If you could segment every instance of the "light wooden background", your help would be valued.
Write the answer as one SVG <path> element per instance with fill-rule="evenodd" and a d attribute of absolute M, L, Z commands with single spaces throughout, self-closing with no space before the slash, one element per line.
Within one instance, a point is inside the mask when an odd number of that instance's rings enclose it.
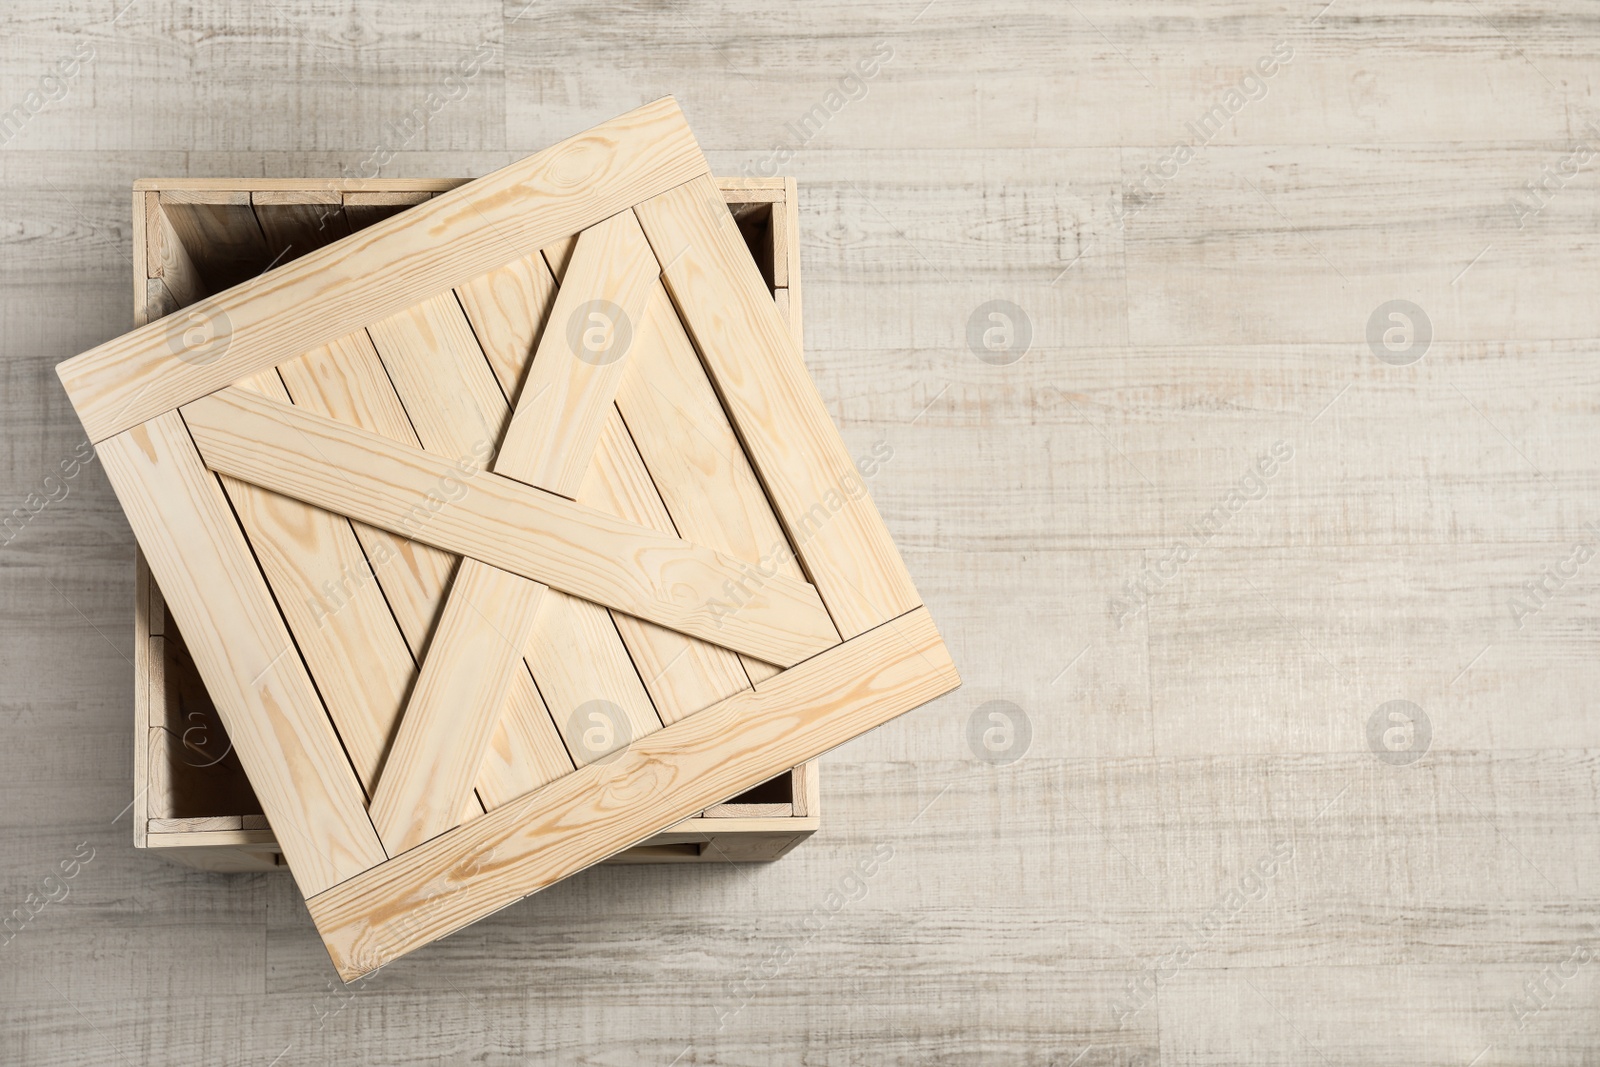
<path fill-rule="evenodd" d="M 893 450 L 872 491 L 964 673 L 966 688 L 828 756 L 824 830 L 779 865 L 605 870 L 582 875 L 341 992 L 288 877 L 199 875 L 131 849 L 131 537 L 99 468 L 90 465 L 0 553 L 0 915 L 19 905 L 83 841 L 95 857 L 0 953 L 0 1062 L 24 1064 L 604 1063 L 1205 1064 L 1586 1064 L 1600 1059 L 1600 948 L 1600 561 L 1586 563 L 1519 623 L 1512 598 L 1599 535 L 1600 410 L 1600 20 L 1552 0 L 1129 3 L 1124 0 L 581 4 L 568 0 L 411 6 L 391 0 L 248 3 L 79 0 L 6 6 L 0 31 L 0 108 L 20 105 L 60 60 L 89 45 L 94 57 L 0 149 L 0 515 L 20 505 L 83 437 L 51 368 L 130 325 L 128 185 L 136 176 L 335 176 L 383 147 L 385 175 L 474 176 L 646 100 L 676 93 L 719 174 L 763 165 L 782 141 L 798 143 L 780 170 L 800 179 L 808 362 L 853 451 Z M 1118 620 L 1118 590 L 1161 561 L 1277 441 L 1294 455 L 1135 615 Z M 1293 55 L 1193 159 L 1159 182 L 1141 176 L 1280 41 Z M 1415 364 L 1381 362 L 1366 338 L 1374 310 L 1399 298 L 1425 310 L 1433 341 Z M 1366 730 L 1379 705 L 1402 698 L 1424 709 L 1431 747 L 1406 765 L 1377 758 Z M 1007 366 L 977 358 L 968 320 L 992 299 L 1024 309 L 1032 344 Z M 975 759 L 968 720 L 995 699 L 1021 708 L 1032 742 L 1016 763 Z M 474 54 L 481 70 L 412 137 L 393 125 Z M 885 45 L 892 57 L 848 99 L 827 94 Z M 1510 198 L 1550 175 L 1541 210 L 1519 220 Z M 840 103 L 803 145 L 787 124 Z M 1269 878 L 1248 873 L 1277 849 L 1288 854 Z"/>

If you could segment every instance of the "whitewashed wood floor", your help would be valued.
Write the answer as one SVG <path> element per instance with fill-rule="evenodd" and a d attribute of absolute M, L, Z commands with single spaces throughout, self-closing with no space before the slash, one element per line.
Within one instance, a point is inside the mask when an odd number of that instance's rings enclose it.
<path fill-rule="evenodd" d="M 95 851 L 69 889 L 0 949 L 0 1061 L 19 1064 L 832 1063 L 1497 1065 L 1600 1063 L 1600 687 L 1600 537 L 1600 218 L 1600 10 L 1546 0 L 1129 3 L 1125 0 L 610 4 L 465 0 L 422 8 L 389 0 L 248 3 L 76 0 L 7 5 L 0 19 L 0 108 L 33 111 L 0 149 L 0 514 L 20 505 L 82 438 L 52 366 L 130 326 L 128 185 L 135 176 L 341 174 L 476 175 L 643 101 L 676 93 L 719 173 L 780 171 L 800 179 L 809 363 L 853 450 L 893 449 L 872 490 L 965 674 L 966 688 L 827 757 L 824 830 L 781 863 L 763 868 L 603 869 L 572 879 L 341 993 L 289 878 L 200 875 L 132 850 L 129 827 L 132 538 L 103 476 L 92 464 L 0 551 L 0 915 L 20 905 L 82 841 Z M 1014 703 L 1032 735 L 1020 761 L 977 759 L 968 724 L 991 700 Z M 409 136 L 398 124 L 461 60 L 478 66 L 467 91 Z M 1368 342 L 1374 315 L 1397 299 L 1421 309 L 1427 330 L 1381 342 Z M 973 348 L 992 300 L 1021 308 L 1010 349 Z M 1238 109 L 1181 165 L 1167 154 L 1220 102 Z M 1413 701 L 1425 718 L 1382 739 L 1368 725 L 1389 700 Z M 1258 481 L 1250 470 L 1274 446 L 1290 454 Z M 76 55 L 75 76 L 43 80 Z"/>

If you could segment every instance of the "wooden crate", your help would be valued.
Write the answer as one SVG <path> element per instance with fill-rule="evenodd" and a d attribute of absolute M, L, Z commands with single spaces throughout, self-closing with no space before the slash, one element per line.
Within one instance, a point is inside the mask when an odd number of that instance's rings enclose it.
<path fill-rule="evenodd" d="M 776 289 L 792 253 L 771 240 L 769 277 L 750 254 L 761 208 L 732 212 L 675 100 L 655 101 L 476 180 L 423 198 L 326 190 L 315 204 L 289 202 L 283 191 L 158 190 L 138 258 L 146 264 L 145 309 L 169 312 L 56 368 L 161 588 L 144 621 L 157 621 L 164 735 L 177 737 L 186 763 L 222 768 L 235 751 L 338 973 L 352 980 L 581 870 L 644 844 L 662 859 L 696 842 L 667 840 L 686 820 L 758 817 L 795 796 L 750 795 L 790 769 L 960 686 L 959 674 L 812 380 Z M 177 645 L 176 628 L 233 744 L 214 746 Z M 350 232 L 351 214 L 393 214 Z M 206 292 L 200 256 L 222 290 Z"/>
<path fill-rule="evenodd" d="M 179 309 L 209 292 L 311 251 L 462 183 L 463 179 L 172 179 L 139 179 L 133 191 L 134 318 L 140 325 Z M 134 843 L 174 862 L 219 873 L 284 869 L 282 853 L 176 627 L 162 609 L 161 596 L 141 553 L 136 553 Z M 817 763 L 811 761 L 605 861 L 614 864 L 772 861 L 816 831 L 821 821 Z M 801 338 L 798 218 L 794 179 L 722 178 L 717 183 L 798 342 Z"/>

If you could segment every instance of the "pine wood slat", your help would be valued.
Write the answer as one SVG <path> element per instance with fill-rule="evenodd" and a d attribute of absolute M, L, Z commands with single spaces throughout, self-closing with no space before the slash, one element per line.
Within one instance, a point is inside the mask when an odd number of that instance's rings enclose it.
<path fill-rule="evenodd" d="M 510 686 L 478 774 L 476 790 L 483 809 L 492 810 L 571 771 L 574 765 L 562 739 L 556 730 L 525 662 L 519 660 L 514 665 Z"/>
<path fill-rule="evenodd" d="M 433 192 L 415 190 L 359 191 L 345 192 L 342 198 L 343 212 L 350 230 L 364 229 L 411 207 L 431 199 Z"/>
<path fill-rule="evenodd" d="M 194 315 L 214 330 L 196 347 L 169 324 L 151 323 L 62 363 L 57 372 L 92 440 L 101 440 L 400 310 L 663 191 L 710 172 L 674 100 L 667 98 L 647 105 L 317 251 L 190 306 Z"/>
<path fill-rule="evenodd" d="M 737 653 L 616 611 L 611 615 L 661 721 L 667 725 L 751 686 Z M 578 502 L 675 537 L 674 525 L 621 417 L 613 406 L 594 456 L 594 461 L 578 493 Z"/>
<path fill-rule="evenodd" d="M 533 612 L 545 592 L 545 586 L 495 569 L 472 559 L 464 559 L 450 588 L 445 611 L 399 725 L 395 743 L 373 795 L 370 814 L 387 851 L 393 856 L 457 825 L 476 802 L 472 790 L 516 672 L 524 670 L 520 655 L 532 625 Z"/>
<path fill-rule="evenodd" d="M 646 301 L 659 279 L 659 267 L 632 211 L 624 211 L 580 233 L 550 313 L 551 328 L 545 330 L 517 398 L 516 406 L 494 467 L 496 472 L 575 499 L 620 384 L 627 372 Z"/>
<path fill-rule="evenodd" d="M 418 446 L 417 438 L 366 332 L 362 329 L 278 366 L 278 373 L 297 407 L 368 430 L 405 445 Z M 443 602 L 443 596 L 456 565 L 456 557 L 432 547 L 356 521 L 352 525 L 415 661 L 420 661 Z M 349 594 L 349 583 L 341 582 L 336 590 L 341 599 Z"/>
<path fill-rule="evenodd" d="M 667 816 L 685 817 L 770 777 L 771 767 L 796 765 L 959 685 L 959 676 L 925 609 L 917 608 L 779 675 L 764 690 L 744 692 L 636 742 L 613 761 L 585 767 L 310 900 L 307 905 L 341 976 L 350 980 L 650 836 Z M 648 806 L 633 802 L 648 794 Z"/>
<path fill-rule="evenodd" d="M 887 531 L 804 366 L 790 330 L 782 320 L 712 180 L 699 178 L 635 206 L 635 211 L 662 265 L 665 282 L 799 555 L 844 637 L 852 637 L 919 604 L 918 594 Z"/>
<path fill-rule="evenodd" d="M 189 305 L 203 297 L 206 291 L 186 247 L 175 231 L 166 212 L 161 209 L 159 194 L 152 192 L 135 193 L 136 198 L 141 198 L 145 221 L 143 232 L 145 236 L 144 263 L 146 280 L 160 280 L 178 305 Z M 137 299 L 142 308 L 146 303 L 147 289 L 142 288 Z"/>
<path fill-rule="evenodd" d="M 367 330 L 422 447 L 477 470 L 490 466 L 511 415 L 507 402 L 465 316 L 453 293 L 447 289 L 391 317 L 369 325 Z"/>
<path fill-rule="evenodd" d="M 260 264 L 270 259 L 266 239 L 257 220 L 249 209 L 249 192 L 185 191 L 175 190 L 159 194 L 159 202 L 168 221 L 183 245 L 200 258 L 214 288 L 225 289 L 259 272 Z"/>
<path fill-rule="evenodd" d="M 629 737 L 658 723 L 672 723 L 750 685 L 734 653 L 627 614 L 613 613 L 613 621 L 635 669 L 601 674 L 594 681 L 610 680 L 605 696 L 581 685 L 557 690 L 558 682 L 580 680 L 565 669 L 538 680 L 571 752 L 579 758 L 598 756 L 586 741 L 588 715 L 573 715 L 592 699 L 605 699 L 622 708 Z M 536 253 L 455 288 L 505 394 L 515 396 L 536 347 L 558 290 L 546 264 Z M 608 405 L 608 418 L 578 491 L 579 502 L 665 534 L 677 533 L 614 405 Z M 545 253 L 565 270 L 579 235 Z M 552 622 L 555 611 L 547 604 L 540 624 Z M 614 662 L 610 650 L 596 662 Z M 654 713 L 638 697 L 647 695 Z M 634 684 L 635 677 L 644 684 L 642 694 Z"/>
<path fill-rule="evenodd" d="M 203 465 L 180 416 L 173 411 L 99 444 L 96 451 L 169 604 L 184 624 L 184 637 L 303 892 L 309 896 L 382 862 L 386 855 L 367 816 L 360 786 L 215 477 Z"/>
<path fill-rule="evenodd" d="M 414 662 L 347 518 L 223 475 L 222 483 L 362 785 L 370 796 L 415 672 Z M 275 370 L 269 369 L 245 379 L 235 387 L 288 403 L 289 396 Z"/>
<path fill-rule="evenodd" d="M 474 468 L 527 465 L 531 449 L 581 447 L 578 435 L 545 438 L 530 431 L 515 439 L 507 432 L 497 451 L 491 447 L 514 416 L 457 297 L 450 292 L 368 328 L 425 449 L 441 454 L 470 456 Z M 506 620 L 500 628 L 526 633 L 525 643 L 514 650 L 525 662 L 572 761 L 581 765 L 605 754 L 615 745 L 659 728 L 661 723 L 617 630 L 604 608 L 553 590 L 539 599 L 537 612 L 527 620 Z M 602 248 L 612 254 L 629 251 L 607 240 L 607 229 L 596 234 Z M 507 573 L 506 580 L 516 585 L 526 580 Z M 600 398 L 610 407 L 609 391 Z"/>
<path fill-rule="evenodd" d="M 505 397 L 516 398 L 556 294 L 556 282 L 539 252 L 535 251 L 457 286 L 455 292 Z"/>
<path fill-rule="evenodd" d="M 350 229 L 341 206 L 341 195 L 336 191 L 254 191 L 250 194 L 252 208 L 265 239 L 271 263 L 278 265 L 290 262 L 332 241 L 349 235 Z"/>
<path fill-rule="evenodd" d="M 838 640 L 814 588 L 779 575 L 766 579 L 736 611 L 717 604 L 726 584 L 744 579 L 745 566 L 723 553 L 638 526 L 487 471 L 465 471 L 456 463 L 278 403 L 228 388 L 184 407 L 184 417 L 206 462 L 212 469 L 462 555 L 467 555 L 581 597 L 779 665 L 791 665 Z"/>
<path fill-rule="evenodd" d="M 633 372 L 625 380 L 616 402 L 644 462 L 658 487 L 677 531 L 686 539 L 713 547 L 751 564 L 746 576 L 721 598 L 730 604 L 763 580 L 761 567 L 797 580 L 806 580 L 789 543 L 664 288 L 656 286 L 648 303 Z M 777 672 L 773 666 L 752 660 L 744 664 L 752 682 L 758 684 Z"/>
<path fill-rule="evenodd" d="M 367 332 L 363 329 L 280 366 L 279 372 L 297 404 L 415 448 L 421 443 Z M 476 785 L 481 802 L 489 808 L 530 790 L 573 767 L 564 745 L 549 718 L 526 670 L 514 673 Z M 456 565 L 456 557 L 432 547 L 358 522 L 354 525 L 416 660 L 422 660 Z"/>
<path fill-rule="evenodd" d="M 547 717 L 559 734 L 570 768 L 605 753 L 585 750 L 584 737 L 623 740 L 661 726 L 606 610 L 553 589 L 534 598 L 516 595 L 529 584 L 527 579 L 502 571 L 508 592 L 495 596 L 486 577 L 479 595 L 499 610 L 525 613 L 515 618 L 489 612 L 479 636 L 489 644 L 478 658 L 500 657 L 495 669 L 513 676 L 526 665 Z M 495 445 L 512 416 L 510 407 L 456 295 L 448 292 L 368 328 L 424 448 L 437 454 L 462 456 L 458 462 L 475 470 L 526 457 Z M 506 745 L 529 735 L 547 736 L 543 723 L 511 723 L 499 736 Z M 523 692 L 508 701 L 504 694 L 491 710 L 511 714 L 531 713 L 533 705 Z M 395 773 L 424 775 L 420 781 L 404 788 L 407 796 L 425 789 L 433 768 L 420 764 Z M 514 767 L 500 763 L 500 773 L 487 791 L 498 796 L 511 786 Z M 579 710 L 604 720 L 599 733 L 574 724 Z M 457 594 L 453 586 L 446 599 L 445 618 L 471 619 L 471 614 L 453 608 Z M 437 655 L 471 655 L 471 646 L 445 645 Z M 451 666 L 431 664 L 436 653 L 431 650 L 423 672 L 452 673 Z M 500 633 L 520 637 L 511 646 L 493 639 Z M 474 753 L 481 764 L 486 753 Z"/>

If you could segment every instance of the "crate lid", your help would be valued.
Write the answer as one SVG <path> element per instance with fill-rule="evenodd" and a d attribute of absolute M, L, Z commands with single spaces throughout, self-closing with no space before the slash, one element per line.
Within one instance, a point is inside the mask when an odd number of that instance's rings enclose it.
<path fill-rule="evenodd" d="M 638 109 L 66 361 L 58 369 L 226 726 L 338 971 L 347 981 L 626 848 L 959 685 L 957 674 L 674 100 Z"/>

